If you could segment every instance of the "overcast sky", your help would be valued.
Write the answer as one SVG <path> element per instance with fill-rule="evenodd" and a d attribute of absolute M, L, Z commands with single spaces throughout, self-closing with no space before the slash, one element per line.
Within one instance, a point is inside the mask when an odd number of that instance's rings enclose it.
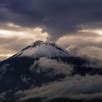
<path fill-rule="evenodd" d="M 102 0 L 0 0 L 0 60 L 2 60 L 10 56 L 26 46 L 27 45 L 37 40 L 41 40 L 46 41 L 47 39 L 55 41 L 56 40 L 59 45 L 65 48 L 66 48 L 70 45 L 78 46 L 82 47 L 91 46 L 95 46 L 94 48 L 102 50 Z"/>

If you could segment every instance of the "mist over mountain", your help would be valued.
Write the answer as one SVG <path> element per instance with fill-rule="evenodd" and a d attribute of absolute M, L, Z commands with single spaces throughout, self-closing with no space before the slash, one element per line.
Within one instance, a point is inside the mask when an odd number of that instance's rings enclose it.
<path fill-rule="evenodd" d="M 96 46 L 89 46 L 91 45 L 82 47 L 81 46 L 73 45 L 69 45 L 66 49 L 70 55 L 72 55 L 81 57 L 85 57 L 85 56 L 90 58 L 91 59 L 101 60 L 100 61 L 102 60 L 102 56 L 101 52 L 102 54 L 102 49 Z"/>
<path fill-rule="evenodd" d="M 74 50 L 70 50 L 70 52 L 67 50 L 61 48 L 57 45 L 53 43 L 38 41 L 37 41 L 26 47 L 13 56 L 4 61 L 0 62 L 0 94 L 1 92 L 0 98 L 3 99 L 8 99 L 13 98 L 19 100 L 26 100 L 38 97 L 45 97 L 49 99 L 56 97 L 65 97 L 77 99 L 90 99 L 97 98 L 101 99 L 101 95 L 102 89 L 101 87 L 102 83 L 101 74 L 102 76 L 102 63 L 97 60 L 97 61 L 92 60 L 86 57 L 87 58 L 85 58 L 81 56 L 76 56 L 76 53 L 72 53 L 74 52 Z"/>

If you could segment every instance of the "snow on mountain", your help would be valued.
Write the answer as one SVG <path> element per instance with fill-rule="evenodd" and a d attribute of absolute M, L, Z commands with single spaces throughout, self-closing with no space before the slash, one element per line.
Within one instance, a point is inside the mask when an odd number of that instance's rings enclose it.
<path fill-rule="evenodd" d="M 55 57 L 64 57 L 68 56 L 68 53 L 62 49 L 58 47 L 58 46 L 53 43 L 48 43 L 40 41 L 38 41 L 25 48 L 16 55 L 17 58 L 17 56 L 20 57 L 29 57 L 33 58 L 42 57 L 46 57 L 50 58 Z"/>

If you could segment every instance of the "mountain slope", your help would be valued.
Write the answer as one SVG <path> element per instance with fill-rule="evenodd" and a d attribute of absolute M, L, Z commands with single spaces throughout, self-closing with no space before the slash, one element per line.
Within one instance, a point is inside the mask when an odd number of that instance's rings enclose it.
<path fill-rule="evenodd" d="M 37 70 L 37 61 L 40 61 L 40 58 L 44 57 L 49 59 L 57 57 L 55 58 L 58 58 L 68 56 L 68 53 L 62 49 L 51 43 L 44 43 L 40 41 L 38 41 L 28 46 L 19 52 L 15 55 L 8 59 L 4 61 L 0 62 L 0 90 L 1 92 L 6 91 L 12 89 L 16 90 L 29 88 L 31 85 L 38 86 L 42 83 L 53 81 L 64 77 L 65 75 L 61 73 L 58 73 L 52 76 L 49 75 L 49 78 L 47 74 L 43 74 L 43 78 L 44 77 L 42 80 L 42 73 L 53 73 L 53 70 L 50 68 L 49 68 L 43 72 L 41 72 L 41 68 L 38 68 Z M 31 70 L 31 69 L 34 65 L 35 70 L 33 73 Z M 39 72 L 39 73 L 37 72 L 38 70 Z M 58 65 L 57 61 L 56 62 Z"/>
<path fill-rule="evenodd" d="M 60 81 L 66 77 L 73 76 L 76 74 L 83 75 L 89 74 L 91 75 L 98 74 L 102 74 L 102 70 L 97 68 L 97 69 L 90 67 L 90 62 L 84 59 L 83 58 L 70 56 L 67 52 L 56 45 L 52 43 L 45 43 L 41 41 L 38 41 L 28 46 L 19 52 L 15 55 L 8 59 L 4 61 L 0 62 L 0 92 L 8 91 L 11 90 L 15 91 L 19 90 L 23 90 L 27 89 L 31 87 L 41 87 L 44 83 L 44 85 L 50 83 L 48 82 Z"/>

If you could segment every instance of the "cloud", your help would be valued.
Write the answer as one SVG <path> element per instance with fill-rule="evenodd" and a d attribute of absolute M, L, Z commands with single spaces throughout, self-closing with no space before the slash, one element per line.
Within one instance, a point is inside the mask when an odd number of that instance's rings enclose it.
<path fill-rule="evenodd" d="M 94 33 L 88 33 L 80 34 L 81 33 L 74 35 L 74 34 L 61 37 L 56 41 L 56 44 L 65 49 L 69 52 L 72 56 L 89 57 L 93 59 L 100 59 L 101 61 L 102 57 L 102 53 L 101 55 L 102 49 L 102 36 Z"/>
<path fill-rule="evenodd" d="M 71 76 L 71 75 L 73 71 L 73 66 L 69 64 L 69 65 L 60 61 L 55 60 L 46 58 L 44 57 L 41 58 L 37 61 L 34 62 L 30 69 L 31 71 L 31 72 L 35 73 L 36 71 L 35 70 L 37 70 L 37 72 L 39 72 L 41 68 L 43 73 L 44 70 L 44 72 L 49 74 L 50 75 L 54 76 L 60 74 L 58 75 L 63 74 L 66 76 Z M 38 66 L 38 70 L 36 68 L 36 66 Z M 50 72 L 47 72 L 48 71 Z"/>
<path fill-rule="evenodd" d="M 1 54 L 0 59 L 2 59 L 2 60 L 8 57 L 7 55 L 10 54 L 14 54 L 23 48 L 35 41 L 38 40 L 46 41 L 48 37 L 49 36 L 47 32 L 42 32 L 42 29 L 38 27 L 34 28 L 24 27 L 19 26 L 12 23 L 9 23 L 5 24 L 1 24 L 0 27 L 1 25 L 0 32 L 0 50 L 1 48 L 0 53 Z"/>
<path fill-rule="evenodd" d="M 0 39 L 4 40 L 0 40 L 0 44 L 5 45 L 5 41 L 6 43 L 6 47 L 9 48 L 16 49 L 16 51 L 19 50 L 25 46 L 36 40 L 37 40 L 41 39 L 45 41 L 49 36 L 51 40 L 55 40 L 59 38 L 60 37 L 60 45 L 62 42 L 63 47 L 65 47 L 69 44 L 73 44 L 81 46 L 92 45 L 100 47 L 102 47 L 102 36 L 100 35 L 95 34 L 95 32 L 79 32 L 80 31 L 85 29 L 87 31 L 87 29 L 97 29 L 102 28 L 102 5 L 101 7 L 102 1 L 100 0 L 76 0 L 78 1 L 72 0 L 46 0 L 9 0 L 0 0 L 0 32 L 2 29 L 3 34 L 1 35 L 5 35 L 4 32 L 12 35 L 12 37 L 7 39 L 8 38 L 2 38 L 0 34 Z M 39 32 L 33 31 L 33 30 L 37 28 L 41 28 Z M 62 36 L 67 37 L 65 38 L 61 38 Z M 64 39 L 63 42 L 61 39 Z M 64 36 L 67 35 L 69 36 Z"/>
<path fill-rule="evenodd" d="M 97 47 L 93 46 L 79 47 L 80 46 L 70 45 L 66 50 L 72 55 L 82 57 L 86 58 L 85 57 L 85 56 L 93 59 L 97 59 L 102 60 L 102 48 Z"/>
<path fill-rule="evenodd" d="M 64 48 L 66 48 L 70 45 L 84 46 L 97 46 L 101 48 L 102 46 L 102 36 L 100 36 L 96 34 L 91 34 L 89 33 L 81 34 L 80 33 L 75 35 L 74 34 L 61 37 L 56 41 L 56 44 Z"/>
<path fill-rule="evenodd" d="M 66 97 L 74 99 L 95 99 L 93 98 L 98 99 L 102 99 L 102 80 L 101 76 L 81 76 L 75 75 L 77 76 L 69 77 L 66 78 L 60 82 L 54 82 L 47 85 L 45 85 L 39 88 L 29 89 L 31 90 L 26 90 L 20 93 L 23 94 L 24 97 L 22 97 L 20 98 L 24 100 L 26 99 L 30 99 L 36 97 L 47 97 L 49 99 L 57 97 Z"/>
<path fill-rule="evenodd" d="M 12 22 L 18 25 L 30 27 L 42 27 L 44 31 L 46 31 L 56 37 L 58 36 L 62 36 L 64 34 L 70 34 L 68 33 L 77 31 L 78 27 L 82 26 L 83 25 L 89 26 L 97 28 L 102 26 L 101 21 L 102 23 L 102 5 L 101 7 L 102 1 L 98 0 L 77 0 L 78 1 L 72 0 L 65 0 L 61 1 L 57 0 L 20 0 L 1 0 L 0 3 L 0 22 Z"/>

